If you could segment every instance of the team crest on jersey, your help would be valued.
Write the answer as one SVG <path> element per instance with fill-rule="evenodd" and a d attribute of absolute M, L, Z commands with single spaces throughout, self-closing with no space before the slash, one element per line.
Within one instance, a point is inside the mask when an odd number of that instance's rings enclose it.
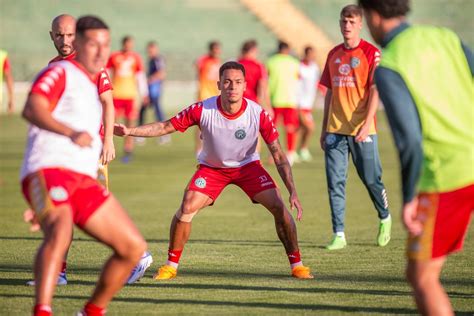
<path fill-rule="evenodd" d="M 202 177 L 200 177 L 198 178 L 194 181 L 194 183 L 198 188 L 202 188 L 201 189 L 206 187 L 206 180 Z"/>
<path fill-rule="evenodd" d="M 56 186 L 58 187 L 51 187 L 50 191 L 49 189 L 49 194 L 52 200 L 60 202 L 67 200 L 68 196 L 68 194 L 66 190 L 62 187 L 60 186 Z"/>
<path fill-rule="evenodd" d="M 245 130 L 241 129 L 238 129 L 235 133 L 235 138 L 239 139 L 240 140 L 244 139 L 246 137 L 246 133 Z"/>
<path fill-rule="evenodd" d="M 359 67 L 360 65 L 360 59 L 357 57 L 352 57 L 350 61 L 351 66 L 353 69 Z"/>
<path fill-rule="evenodd" d="M 348 75 L 350 72 L 351 71 L 351 67 L 347 64 L 342 64 L 338 69 L 339 73 L 343 75 Z"/>
<path fill-rule="evenodd" d="M 339 64 L 341 63 L 341 59 L 339 58 L 337 58 L 334 63 Z"/>

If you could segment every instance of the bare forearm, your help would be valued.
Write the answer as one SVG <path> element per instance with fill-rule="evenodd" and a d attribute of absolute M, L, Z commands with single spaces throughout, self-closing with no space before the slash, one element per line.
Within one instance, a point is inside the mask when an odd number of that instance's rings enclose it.
<path fill-rule="evenodd" d="M 267 145 L 271 153 L 280 176 L 291 195 L 291 193 L 295 192 L 295 187 L 292 174 L 291 167 L 284 153 L 278 140 L 277 140 L 272 143 Z"/>
<path fill-rule="evenodd" d="M 102 104 L 103 110 L 103 115 L 104 135 L 104 139 L 107 140 L 112 140 L 113 138 L 114 122 L 115 117 L 113 101 L 112 93 L 109 89 L 109 91 L 103 92 L 99 97 Z"/>
<path fill-rule="evenodd" d="M 165 135 L 175 131 L 174 128 L 169 121 L 164 121 L 166 122 L 156 122 L 136 127 L 132 128 L 130 128 L 130 131 L 129 135 L 131 136 L 142 137 L 156 137 Z"/>
<path fill-rule="evenodd" d="M 365 121 L 366 124 L 371 124 L 375 116 L 378 107 L 379 101 L 379 96 L 375 84 L 370 88 L 370 93 L 368 101 L 368 109 Z"/>
<path fill-rule="evenodd" d="M 332 91 L 329 89 L 328 89 L 325 97 L 324 104 L 324 114 L 322 124 L 322 130 L 326 132 L 328 119 L 329 114 L 329 110 L 332 97 Z"/>
<path fill-rule="evenodd" d="M 14 82 L 13 77 L 11 73 L 7 73 L 9 74 L 5 74 L 6 83 L 8 96 L 9 96 L 9 100 L 13 100 L 13 84 Z"/>

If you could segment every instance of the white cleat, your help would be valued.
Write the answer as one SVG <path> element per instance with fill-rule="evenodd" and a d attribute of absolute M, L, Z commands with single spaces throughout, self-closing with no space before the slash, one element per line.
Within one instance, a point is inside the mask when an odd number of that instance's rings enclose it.
<path fill-rule="evenodd" d="M 68 282 L 66 272 L 61 272 L 58 277 L 57 284 L 58 285 L 67 285 Z M 31 286 L 35 286 L 36 283 L 35 280 L 31 280 L 26 283 L 26 285 Z"/>
<path fill-rule="evenodd" d="M 133 269 L 126 283 L 128 284 L 132 284 L 139 280 L 145 274 L 146 270 L 150 267 L 153 262 L 153 259 L 150 253 L 148 251 L 144 253 L 139 262 Z"/>

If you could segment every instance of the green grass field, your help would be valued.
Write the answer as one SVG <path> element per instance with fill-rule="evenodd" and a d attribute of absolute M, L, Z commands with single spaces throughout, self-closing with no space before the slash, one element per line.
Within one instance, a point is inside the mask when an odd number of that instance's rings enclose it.
<path fill-rule="evenodd" d="M 262 315 L 416 314 L 409 288 L 403 277 L 405 235 L 399 219 L 400 204 L 398 166 L 391 138 L 388 132 L 383 113 L 379 113 L 380 148 L 384 171 L 384 178 L 389 194 L 394 222 L 392 241 L 386 248 L 379 248 L 374 245 L 378 222 L 375 211 L 352 166 L 349 173 L 346 230 L 349 246 L 340 252 L 327 252 L 323 248 L 331 236 L 331 231 L 322 154 L 313 139 L 314 162 L 294 166 L 295 181 L 305 210 L 303 221 L 297 224 L 304 263 L 314 269 L 315 280 L 295 280 L 290 277 L 288 264 L 283 248 L 277 240 L 271 215 L 260 206 L 251 204 L 243 192 L 234 187 L 228 187 L 213 207 L 206 209 L 194 219 L 193 233 L 182 257 L 178 278 L 167 282 L 157 282 L 150 277 L 166 258 L 169 222 L 180 202 L 184 186 L 191 176 L 196 164 L 192 152 L 192 133 L 173 135 L 173 145 L 159 147 L 154 140 L 149 140 L 145 147 L 137 147 L 134 162 L 124 166 L 118 161 L 111 163 L 111 189 L 129 212 L 147 240 L 155 262 L 144 278 L 137 284 L 125 287 L 116 297 L 109 307 L 109 315 L 188 315 L 193 314 L 212 315 Z M 34 297 L 34 289 L 24 285 L 32 276 L 33 255 L 41 240 L 40 233 L 30 233 L 26 224 L 22 223 L 22 212 L 26 205 L 20 193 L 18 179 L 27 125 L 17 116 L 0 116 L 0 206 L 1 212 L 0 251 L 0 315 L 25 315 L 29 313 Z M 79 310 L 90 294 L 103 263 L 110 251 L 76 230 L 69 258 L 69 285 L 57 288 L 54 304 L 56 315 L 70 315 Z M 474 310 L 474 283 L 472 269 L 474 244 L 472 225 L 463 252 L 450 257 L 441 278 L 458 314 L 472 314 Z M 273 166 L 267 166 L 273 176 L 281 183 Z M 119 154 L 122 139 L 116 139 Z M 318 123 L 322 115 L 317 112 Z"/>

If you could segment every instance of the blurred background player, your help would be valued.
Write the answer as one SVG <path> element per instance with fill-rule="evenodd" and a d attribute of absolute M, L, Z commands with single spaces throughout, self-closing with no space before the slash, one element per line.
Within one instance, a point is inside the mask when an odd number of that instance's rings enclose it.
<path fill-rule="evenodd" d="M 241 49 L 241 57 L 236 61 L 244 66 L 245 70 L 246 89 L 244 92 L 244 97 L 249 99 L 262 105 L 267 112 L 271 114 L 273 112 L 270 103 L 268 91 L 268 76 L 264 64 L 259 61 L 258 58 L 259 51 L 257 41 L 252 39 L 244 42 Z"/>
<path fill-rule="evenodd" d="M 53 63 L 39 74 L 32 87 L 23 111 L 23 117 L 31 124 L 28 133 L 28 141 L 21 172 L 23 194 L 35 213 L 44 234 L 43 242 L 38 251 L 35 262 L 35 300 L 34 315 L 43 316 L 52 315 L 52 300 L 62 260 L 70 244 L 74 224 L 92 237 L 112 248 L 113 253 L 105 265 L 94 292 L 84 307 L 82 315 L 103 315 L 114 295 L 124 284 L 132 269 L 146 249 L 146 243 L 120 204 L 105 188 L 96 181 L 98 162 L 102 146 L 99 132 L 102 119 L 102 110 L 97 87 L 101 71 L 107 60 L 110 50 L 110 35 L 107 25 L 97 17 L 83 16 L 77 22 L 73 45 L 77 55 L 74 60 L 67 60 Z"/>
<path fill-rule="evenodd" d="M 14 111 L 14 102 L 13 91 L 14 81 L 11 66 L 9 61 L 7 52 L 0 49 L 0 106 L 4 105 L 3 104 L 3 83 L 4 77 L 6 85 L 8 97 L 7 106 L 7 113 L 11 115 Z"/>
<path fill-rule="evenodd" d="M 344 231 L 345 203 L 345 188 L 347 175 L 349 152 L 351 156 L 360 178 L 366 187 L 380 219 L 379 230 L 377 238 L 377 245 L 386 246 L 390 240 L 391 222 L 386 191 L 381 179 L 382 175 L 382 169 L 378 152 L 378 143 L 375 126 L 375 116 L 379 101 L 377 92 L 373 79 L 373 74 L 381 54 L 377 48 L 360 38 L 360 32 L 362 28 L 362 10 L 356 5 L 347 5 L 340 11 L 340 30 L 344 41 L 329 52 L 320 83 L 328 89 L 326 95 L 324 105 L 324 115 L 320 140 L 321 147 L 325 153 L 326 174 L 331 212 L 332 226 L 334 235 L 327 249 L 332 250 L 343 249 L 347 244 Z"/>
<path fill-rule="evenodd" d="M 219 94 L 217 83 L 219 80 L 219 68 L 221 64 L 220 56 L 222 51 L 220 42 L 216 41 L 211 41 L 208 45 L 208 52 L 197 60 L 195 64 L 198 80 L 198 90 L 197 101 L 201 101 Z M 199 130 L 196 128 L 195 137 L 195 153 L 198 155 L 202 147 L 202 143 Z"/>
<path fill-rule="evenodd" d="M 297 103 L 298 107 L 300 123 L 300 143 L 298 153 L 299 160 L 304 161 L 308 161 L 313 160 L 308 148 L 310 138 L 314 132 L 315 127 L 313 113 L 312 113 L 316 97 L 318 82 L 321 74 L 318 66 L 315 62 L 315 57 L 314 48 L 308 45 L 304 50 L 303 58 L 301 60 L 299 70 L 299 80 L 298 99 Z"/>
<path fill-rule="evenodd" d="M 158 44 L 154 41 L 150 41 L 147 46 L 148 63 L 147 64 L 147 75 L 149 98 L 150 102 L 141 106 L 139 116 L 139 125 L 143 125 L 145 122 L 145 117 L 146 111 L 150 104 L 153 106 L 156 121 L 165 121 L 165 116 L 161 104 L 161 98 L 163 90 L 163 82 L 166 77 L 165 62 L 164 58 L 160 53 Z M 160 138 L 160 144 L 164 144 L 169 143 L 171 139 L 169 135 L 166 135 Z M 136 138 L 135 140 L 139 143 L 144 143 L 145 139 L 143 138 Z"/>
<path fill-rule="evenodd" d="M 221 92 L 219 96 L 215 96 L 190 106 L 168 121 L 149 124 L 129 129 L 122 125 L 115 127 L 115 134 L 121 136 L 127 135 L 143 137 L 159 136 L 177 131 L 184 132 L 190 127 L 196 125 L 201 129 L 203 140 L 203 148 L 198 158 L 200 165 L 185 190 L 181 205 L 171 221 L 168 262 L 160 268 L 155 276 L 157 280 L 171 279 L 176 276 L 179 262 L 184 247 L 190 236 L 192 218 L 202 209 L 213 204 L 225 187 L 231 183 L 240 187 L 254 203 L 260 203 L 272 213 L 278 236 L 285 248 L 290 264 L 292 277 L 305 279 L 313 278 L 308 267 L 303 266 L 299 250 L 296 227 L 293 218 L 289 212 L 273 179 L 261 165 L 259 155 L 256 150 L 258 135 L 261 134 L 273 157 L 279 173 L 289 193 L 290 208 L 297 210 L 297 220 L 301 219 L 303 211 L 296 191 L 290 166 L 278 140 L 278 133 L 269 114 L 258 104 L 243 97 L 245 86 L 245 68 L 237 62 L 227 62 L 219 69 L 220 79 L 218 85 Z"/>
<path fill-rule="evenodd" d="M 364 9 L 370 31 L 375 41 L 383 47 L 382 58 L 375 74 L 375 79 L 393 134 L 400 158 L 403 200 L 402 219 L 409 234 L 407 246 L 408 265 L 406 273 L 413 290 L 419 312 L 423 315 L 454 315 L 449 299 L 439 279 L 448 254 L 462 250 L 463 243 L 474 208 L 474 135 L 472 127 L 474 122 L 473 95 L 474 56 L 455 33 L 448 29 L 430 26 L 412 26 L 406 23 L 405 15 L 410 11 L 409 0 L 359 0 L 360 4 Z"/>
<path fill-rule="evenodd" d="M 278 53 L 269 58 L 266 63 L 269 77 L 268 81 L 271 105 L 273 109 L 275 124 L 279 124 L 282 119 L 286 134 L 286 138 L 287 158 L 291 165 L 297 160 L 296 145 L 297 131 L 299 124 L 297 105 L 297 94 L 299 74 L 299 61 L 294 57 L 290 55 L 290 48 L 287 43 L 280 41 L 278 45 Z"/>
<path fill-rule="evenodd" d="M 111 54 L 107 64 L 107 68 L 112 76 L 112 83 L 114 88 L 113 93 L 113 100 L 115 108 L 115 115 L 117 119 L 124 117 L 124 121 L 125 125 L 131 127 L 135 125 L 136 115 L 136 105 L 137 97 L 141 95 L 143 104 L 149 104 L 148 89 L 146 81 L 146 77 L 143 66 L 142 60 L 138 53 L 133 51 L 134 45 L 134 39 L 130 36 L 125 36 L 122 40 L 122 49 Z M 124 164 L 130 162 L 133 149 L 133 139 L 126 138 L 124 144 L 124 155 L 121 160 Z"/>

